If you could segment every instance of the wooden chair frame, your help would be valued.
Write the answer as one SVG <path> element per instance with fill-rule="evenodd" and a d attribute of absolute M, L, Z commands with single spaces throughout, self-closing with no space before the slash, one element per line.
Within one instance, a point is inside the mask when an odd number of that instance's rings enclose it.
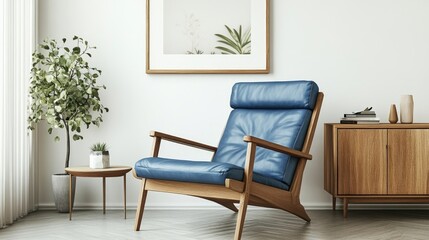
<path fill-rule="evenodd" d="M 152 179 L 146 179 L 137 177 L 133 169 L 134 177 L 141 180 L 141 188 L 134 227 L 135 231 L 139 231 L 142 219 L 146 198 L 148 191 L 153 191 L 164 192 L 188 195 L 203 198 L 217 203 L 238 213 L 234 239 L 239 240 L 241 239 L 247 207 L 249 205 L 281 209 L 291 213 L 303 219 L 308 222 L 311 221 L 300 201 L 300 194 L 302 179 L 306 161 L 313 159 L 309 153 L 316 127 L 324 95 L 319 91 L 316 103 L 305 139 L 302 151 L 299 151 L 252 136 L 244 136 L 243 140 L 247 143 L 247 152 L 245 165 L 243 182 L 231 179 L 226 179 L 224 186 L 220 185 L 172 181 Z M 257 183 L 252 181 L 253 170 L 256 148 L 258 146 L 299 158 L 292 184 L 288 191 Z M 154 131 L 149 135 L 154 138 L 152 153 L 152 157 L 158 157 L 161 141 L 164 140 L 214 152 L 218 149 L 212 146 L 166 134 Z M 235 207 L 234 203 L 239 203 L 239 210 Z"/>

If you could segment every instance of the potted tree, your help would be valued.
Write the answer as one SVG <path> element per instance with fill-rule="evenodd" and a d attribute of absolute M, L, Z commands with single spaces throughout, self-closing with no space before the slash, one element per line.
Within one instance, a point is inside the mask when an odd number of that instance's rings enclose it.
<path fill-rule="evenodd" d="M 92 57 L 90 50 L 96 48 L 90 46 L 87 41 L 79 37 L 74 36 L 70 46 L 66 46 L 67 39 L 63 38 L 60 45 L 56 40 L 44 40 L 37 50 L 32 54 L 33 64 L 31 74 L 29 94 L 31 98 L 30 107 L 29 105 L 30 113 L 28 120 L 29 124 L 29 129 L 33 130 L 36 123 L 44 119 L 49 126 L 48 133 L 52 134 L 54 129 L 60 128 L 65 129 L 66 139 L 65 168 L 69 167 L 70 153 L 70 139 L 77 140 L 83 139 L 81 132 L 82 124 L 88 128 L 92 125 L 99 126 L 102 121 L 102 115 L 109 110 L 101 104 L 99 93 L 99 89 L 106 89 L 105 85 L 97 85 L 97 80 L 101 73 L 99 69 L 93 67 L 84 59 Z M 66 173 L 52 175 L 55 201 L 58 212 L 68 212 L 69 179 Z M 55 136 L 55 142 L 60 140 L 59 136 Z M 72 188 L 72 195 L 74 199 L 74 185 Z"/>

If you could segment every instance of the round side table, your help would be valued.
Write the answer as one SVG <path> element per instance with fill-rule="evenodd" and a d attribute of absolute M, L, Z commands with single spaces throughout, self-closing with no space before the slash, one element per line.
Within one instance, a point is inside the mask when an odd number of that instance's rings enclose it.
<path fill-rule="evenodd" d="M 72 176 L 79 177 L 103 177 L 103 214 L 105 214 L 105 206 L 106 200 L 105 202 L 106 188 L 106 177 L 118 177 L 123 176 L 124 200 L 124 215 L 126 220 L 126 175 L 132 168 L 128 166 L 112 166 L 112 167 L 101 169 L 95 169 L 87 167 L 73 167 L 65 168 L 65 171 L 70 175 L 69 194 L 69 220 L 73 219 L 72 218 L 72 193 L 71 189 L 72 187 Z"/>

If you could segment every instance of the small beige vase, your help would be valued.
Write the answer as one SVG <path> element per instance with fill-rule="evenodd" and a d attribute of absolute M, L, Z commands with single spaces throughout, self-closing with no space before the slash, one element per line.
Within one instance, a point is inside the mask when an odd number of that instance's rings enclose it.
<path fill-rule="evenodd" d="M 401 96 L 400 111 L 400 119 L 401 123 L 413 123 L 413 113 L 414 107 L 413 96 L 411 95 L 403 95 Z"/>
<path fill-rule="evenodd" d="M 398 122 L 398 118 L 396 106 L 395 104 L 391 104 L 389 118 L 389 122 L 392 124 L 394 124 Z"/>

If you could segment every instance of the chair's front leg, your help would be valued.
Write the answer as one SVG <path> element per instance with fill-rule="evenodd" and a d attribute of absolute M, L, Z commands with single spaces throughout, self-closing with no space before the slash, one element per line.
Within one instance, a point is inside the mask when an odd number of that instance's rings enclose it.
<path fill-rule="evenodd" d="M 235 231 L 234 240 L 240 240 L 241 238 L 242 233 L 244 225 L 247 209 L 249 198 L 249 194 L 245 193 L 242 193 L 240 197 L 240 203 L 239 210 L 237 218 L 236 228 Z"/>
<path fill-rule="evenodd" d="M 240 197 L 240 205 L 237 220 L 235 232 L 234 240 L 240 240 L 242 233 L 244 225 L 245 218 L 247 210 L 247 206 L 249 201 L 250 195 L 250 189 L 252 181 L 253 171 L 256 149 L 256 144 L 252 142 L 248 142 L 246 161 L 244 172 L 244 177 L 245 187 L 243 192 Z"/>
<path fill-rule="evenodd" d="M 139 197 L 139 201 L 137 207 L 135 222 L 134 230 L 139 232 L 141 223 L 144 210 L 145 203 L 147 194 L 147 190 L 145 190 L 146 179 L 143 178 L 141 181 L 142 181 L 141 190 Z"/>

